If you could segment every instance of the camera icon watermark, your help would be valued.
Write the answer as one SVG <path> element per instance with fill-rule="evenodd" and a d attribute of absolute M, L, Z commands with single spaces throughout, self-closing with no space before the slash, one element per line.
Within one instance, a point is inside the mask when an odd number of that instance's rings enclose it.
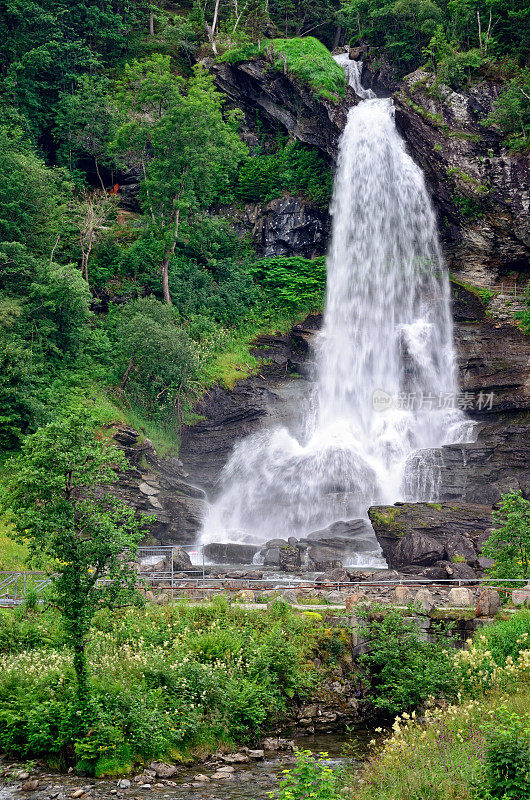
<path fill-rule="evenodd" d="M 383 412 L 391 409 L 417 411 L 426 410 L 451 410 L 458 409 L 464 411 L 487 411 L 492 410 L 494 401 L 494 393 L 485 393 L 481 391 L 478 395 L 468 392 L 444 392 L 434 393 L 414 392 L 391 394 L 382 389 L 375 389 L 372 395 L 372 407 L 375 412 Z"/>

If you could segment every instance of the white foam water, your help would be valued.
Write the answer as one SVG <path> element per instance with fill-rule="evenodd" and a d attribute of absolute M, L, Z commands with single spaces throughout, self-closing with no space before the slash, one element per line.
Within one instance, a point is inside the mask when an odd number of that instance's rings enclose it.
<path fill-rule="evenodd" d="M 283 427 L 262 431 L 237 443 L 222 473 L 220 494 L 209 510 L 200 536 L 203 544 L 216 541 L 262 543 L 274 537 L 301 536 L 340 520 L 366 517 L 369 505 L 438 499 L 441 469 L 440 446 L 469 438 L 470 427 L 462 411 L 451 407 L 457 392 L 447 274 L 442 261 L 435 218 L 421 171 L 408 154 L 395 126 L 392 101 L 370 98 L 360 83 L 361 65 L 349 61 L 348 79 L 357 94 L 368 98 L 351 109 L 341 140 L 331 210 L 333 222 L 332 239 L 327 261 L 327 296 L 323 328 L 315 343 L 318 369 L 311 407 L 306 413 L 304 437 L 296 437 Z M 359 563 L 372 566 L 384 563 L 374 535 L 373 553 L 365 553 Z"/>

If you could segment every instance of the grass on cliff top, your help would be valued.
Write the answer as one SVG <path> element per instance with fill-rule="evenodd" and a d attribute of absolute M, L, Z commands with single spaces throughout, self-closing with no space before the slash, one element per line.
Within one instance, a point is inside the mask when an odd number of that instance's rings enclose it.
<path fill-rule="evenodd" d="M 288 39 L 273 39 L 265 40 L 258 45 L 248 45 L 223 54 L 219 59 L 234 64 L 263 57 L 266 49 L 272 47 L 276 55 L 272 66 L 279 71 L 284 71 L 284 57 L 287 71 L 314 90 L 317 96 L 336 102 L 345 95 L 346 81 L 344 70 L 336 63 L 328 49 L 314 37 L 304 37 Z"/>

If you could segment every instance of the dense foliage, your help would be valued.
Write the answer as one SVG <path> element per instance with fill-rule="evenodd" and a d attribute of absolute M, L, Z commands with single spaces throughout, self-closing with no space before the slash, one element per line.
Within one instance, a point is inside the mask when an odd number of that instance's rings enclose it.
<path fill-rule="evenodd" d="M 16 535 L 28 545 L 33 560 L 37 563 L 44 557 L 56 574 L 53 580 L 51 599 L 64 618 L 67 645 L 72 649 L 79 709 L 85 709 L 89 702 L 89 690 L 86 657 L 86 642 L 94 614 L 101 607 L 113 608 L 135 598 L 136 570 L 133 565 L 136 545 L 146 532 L 146 526 L 136 518 L 135 511 L 102 487 L 113 483 L 117 476 L 116 469 L 125 466 L 124 454 L 96 437 L 95 422 L 84 414 L 74 413 L 47 425 L 25 439 L 21 454 L 11 459 L 7 466 L 9 474 L 0 508 L 15 525 Z M 88 729 L 90 721 L 83 712 L 84 731 Z M 99 585 L 104 578 L 107 583 Z"/>
<path fill-rule="evenodd" d="M 294 614 L 283 604 L 264 613 L 239 611 L 220 597 L 215 604 L 201 609 L 180 604 L 163 608 L 152 606 L 126 610 L 118 615 L 100 610 L 86 643 L 90 678 L 90 734 L 79 738 L 76 720 L 78 707 L 70 653 L 63 648 L 64 634 L 53 611 L 42 613 L 25 610 L 0 614 L 0 749 L 26 757 L 44 757 L 63 764 L 77 760 L 78 766 L 98 775 L 128 771 L 136 761 L 156 758 L 175 759 L 197 748 L 202 752 L 255 740 L 265 725 L 284 712 L 295 698 L 306 694 L 314 679 L 305 661 L 317 639 L 311 620 Z"/>
<path fill-rule="evenodd" d="M 495 565 L 489 570 L 492 577 L 503 579 L 530 579 L 530 501 L 524 498 L 520 490 L 508 494 L 504 494 L 498 509 L 494 511 L 494 518 L 495 526 L 488 540 L 484 545 L 483 551 L 486 556 L 494 559 Z"/>

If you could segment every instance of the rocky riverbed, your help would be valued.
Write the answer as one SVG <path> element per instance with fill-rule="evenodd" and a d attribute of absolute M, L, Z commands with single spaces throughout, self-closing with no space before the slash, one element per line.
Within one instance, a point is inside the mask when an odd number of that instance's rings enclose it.
<path fill-rule="evenodd" d="M 367 744 L 372 735 L 372 731 L 361 729 L 350 735 L 329 734 L 305 737 L 299 740 L 266 739 L 258 750 L 245 749 L 233 754 L 223 754 L 193 765 L 175 767 L 155 761 L 138 774 L 124 778 L 89 779 L 70 774 L 53 773 L 34 765 L 14 763 L 4 759 L 0 761 L 0 800 L 18 800 L 25 797 L 35 800 L 67 800 L 78 798 L 82 800 L 143 800 L 147 797 L 157 800 L 243 800 L 265 800 L 277 787 L 283 770 L 293 764 L 295 748 L 310 750 L 315 754 L 326 753 L 323 759 L 335 766 L 347 759 L 351 759 L 349 752 L 355 744 L 355 757 L 360 758 L 367 750 Z"/>

